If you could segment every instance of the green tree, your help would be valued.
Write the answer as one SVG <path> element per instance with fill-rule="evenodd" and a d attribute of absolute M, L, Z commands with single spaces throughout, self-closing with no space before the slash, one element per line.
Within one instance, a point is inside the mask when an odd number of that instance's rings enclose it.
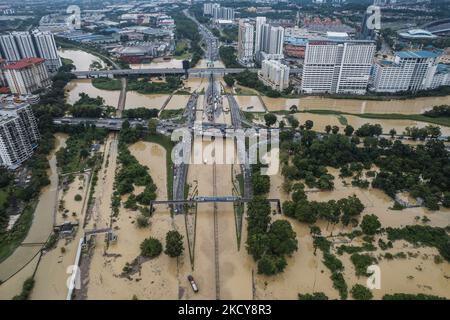
<path fill-rule="evenodd" d="M 166 246 L 165 253 L 171 257 L 177 257 L 181 255 L 184 249 L 183 244 L 183 237 L 179 232 L 175 230 L 172 230 L 166 233 Z"/>
<path fill-rule="evenodd" d="M 355 300 L 370 300 L 373 298 L 373 294 L 372 293 L 368 288 L 360 284 L 355 284 L 350 291 L 352 296 Z"/>
<path fill-rule="evenodd" d="M 233 87 L 233 86 L 235 82 L 235 81 L 234 77 L 230 74 L 226 74 L 223 78 L 228 87 Z"/>
<path fill-rule="evenodd" d="M 289 255 L 298 249 L 298 243 L 296 238 L 296 234 L 293 229 L 289 221 L 285 220 L 277 220 L 271 224 L 268 234 L 268 242 L 271 252 L 277 255 Z"/>
<path fill-rule="evenodd" d="M 392 139 L 394 139 L 396 134 L 397 134 L 397 132 L 393 127 L 389 132 L 390 135 Z"/>
<path fill-rule="evenodd" d="M 270 275 L 274 275 L 283 271 L 287 265 L 286 259 L 282 256 L 264 255 L 258 262 L 257 269 L 258 267 L 258 272 L 259 274 Z"/>
<path fill-rule="evenodd" d="M 332 128 L 332 132 L 333 134 L 337 134 L 339 131 L 340 130 L 338 126 L 333 126 Z"/>
<path fill-rule="evenodd" d="M 306 120 L 305 123 L 305 127 L 307 130 L 311 130 L 313 128 L 314 124 L 315 123 L 311 120 Z"/>
<path fill-rule="evenodd" d="M 148 122 L 148 127 L 149 133 L 153 135 L 157 133 L 157 130 L 158 120 L 154 119 L 150 119 Z"/>
<path fill-rule="evenodd" d="M 351 125 L 347 125 L 344 130 L 346 136 L 351 136 L 353 134 L 354 130 L 354 129 Z"/>
<path fill-rule="evenodd" d="M 270 127 L 276 123 L 277 119 L 276 115 L 272 113 L 266 113 L 264 116 L 264 121 L 265 119 L 266 126 Z"/>
<path fill-rule="evenodd" d="M 141 243 L 140 247 L 142 256 L 152 258 L 156 257 L 160 255 L 162 251 L 162 246 L 161 242 L 157 239 L 152 237 L 146 239 Z"/>
<path fill-rule="evenodd" d="M 298 300 L 328 300 L 328 296 L 324 295 L 326 294 L 322 292 L 315 292 L 311 294 L 308 293 L 304 294 L 298 294 Z"/>
<path fill-rule="evenodd" d="M 361 225 L 360 225 L 363 232 L 368 235 L 373 235 L 378 232 L 378 231 L 381 226 L 381 224 L 377 216 L 373 214 L 369 214 L 371 215 L 365 215 L 362 220 Z"/>

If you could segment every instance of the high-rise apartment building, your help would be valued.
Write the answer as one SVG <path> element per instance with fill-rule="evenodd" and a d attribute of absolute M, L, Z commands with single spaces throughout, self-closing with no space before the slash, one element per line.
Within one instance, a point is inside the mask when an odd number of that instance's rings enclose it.
<path fill-rule="evenodd" d="M 17 61 L 21 59 L 21 55 L 18 47 L 15 40 L 14 36 L 11 34 L 3 34 L 5 35 L 0 35 L 0 51 L 3 58 L 8 62 L 13 62 Z"/>
<path fill-rule="evenodd" d="M 215 8 L 219 8 L 220 6 L 220 4 L 216 3 L 204 3 L 203 8 L 203 14 L 206 15 L 213 15 L 213 9 Z"/>
<path fill-rule="evenodd" d="M 238 60 L 242 65 L 250 67 L 253 66 L 253 52 L 254 52 L 253 48 L 254 26 L 244 19 L 240 19 L 238 29 Z"/>
<path fill-rule="evenodd" d="M 235 12 L 233 8 L 221 7 L 214 7 L 212 10 L 212 15 L 214 20 L 224 20 L 233 21 L 235 17 Z"/>
<path fill-rule="evenodd" d="M 266 17 L 256 17 L 255 34 L 255 47 L 254 45 L 255 52 L 257 52 L 261 51 L 261 39 L 262 27 L 265 23 L 266 25 Z"/>
<path fill-rule="evenodd" d="M 36 46 L 37 54 L 38 52 L 38 57 L 45 59 L 45 64 L 48 71 L 52 73 L 57 71 L 62 65 L 62 63 L 57 51 L 57 46 L 53 34 L 49 32 L 43 32 L 36 29 L 33 31 L 33 35 Z"/>
<path fill-rule="evenodd" d="M 428 51 L 401 51 L 396 53 L 394 61 L 389 61 L 383 60 L 377 61 L 374 67 L 372 90 L 376 92 L 393 92 L 408 91 L 415 92 L 419 90 L 423 90 L 430 89 L 437 69 L 437 65 L 439 55 L 437 53 Z"/>
<path fill-rule="evenodd" d="M 9 63 L 18 61 L 22 59 L 38 57 L 46 60 L 45 63 L 48 71 L 52 73 L 57 71 L 57 69 L 63 65 L 57 51 L 57 46 L 53 34 L 46 32 L 42 32 L 38 30 L 34 30 L 32 33 L 26 32 L 15 32 L 8 34 L 0 35 L 0 52 L 2 57 Z"/>
<path fill-rule="evenodd" d="M 20 104 L 9 104 L 0 106 L 0 165 L 4 166 L 10 169 L 15 169 L 32 156 L 33 151 L 37 146 L 40 137 L 36 120 L 29 104 L 25 103 Z"/>
<path fill-rule="evenodd" d="M 261 69 L 259 73 L 259 77 L 265 85 L 269 86 L 275 90 L 281 91 L 285 89 L 289 86 L 289 76 L 290 68 L 279 61 L 275 60 L 264 60 L 261 65 Z"/>
<path fill-rule="evenodd" d="M 48 87 L 52 83 L 44 63 L 44 59 L 40 58 L 26 58 L 5 66 L 4 69 L 4 74 L 9 87 L 12 93 L 17 94 L 30 94 L 35 91 Z"/>
<path fill-rule="evenodd" d="M 376 48 L 374 41 L 328 40 L 311 40 L 306 46 L 301 88 L 302 92 L 309 93 L 341 93 L 362 94 L 366 93 Z"/>
<path fill-rule="evenodd" d="M 36 57 L 38 56 L 36 51 L 35 48 L 31 34 L 28 32 L 13 32 L 12 34 L 15 40 L 20 53 L 21 58 L 27 58 Z"/>
<path fill-rule="evenodd" d="M 284 27 L 276 27 L 266 23 L 265 17 L 257 17 L 256 20 L 255 48 L 255 55 L 258 61 L 262 61 L 262 52 L 272 55 L 277 55 L 280 59 L 283 54 L 284 32 Z"/>

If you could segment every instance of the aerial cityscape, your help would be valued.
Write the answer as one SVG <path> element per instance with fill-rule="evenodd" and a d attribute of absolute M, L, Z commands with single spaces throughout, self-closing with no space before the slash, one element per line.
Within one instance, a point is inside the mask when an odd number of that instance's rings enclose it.
<path fill-rule="evenodd" d="M 450 0 L 91 0 L 0 0 L 0 300 L 445 300 L 450 299 Z M 268 314 L 261 304 L 255 312 Z M 188 305 L 178 313 L 189 314 Z"/>

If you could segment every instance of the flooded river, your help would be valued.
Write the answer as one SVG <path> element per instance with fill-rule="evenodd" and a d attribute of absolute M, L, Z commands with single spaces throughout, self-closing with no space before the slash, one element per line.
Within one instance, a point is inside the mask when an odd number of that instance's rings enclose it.
<path fill-rule="evenodd" d="M 309 97 L 293 99 L 262 97 L 265 103 L 270 111 L 277 111 L 288 110 L 293 105 L 297 106 L 299 111 L 318 110 L 329 110 L 353 113 L 388 113 L 411 114 L 419 114 L 437 105 L 450 104 L 450 96 L 445 96 L 441 97 L 427 97 L 412 99 L 383 101 L 346 99 L 334 99 L 318 97 Z"/>
<path fill-rule="evenodd" d="M 65 145 L 67 137 L 61 134 L 56 134 L 56 147 L 49 157 L 49 162 L 50 166 L 49 173 L 50 185 L 44 188 L 41 194 L 35 211 L 32 225 L 23 243 L 45 243 L 52 230 L 54 213 L 56 203 L 58 182 L 56 160 L 55 152 Z M 34 260 L 29 264 L 34 266 L 38 259 L 33 259 L 39 251 L 42 246 L 21 246 L 16 249 L 12 255 L 0 264 L 0 280 L 4 281 L 11 276 L 21 268 L 25 266 L 30 260 Z M 24 280 L 30 276 L 34 270 L 31 266 L 27 266 L 10 280 L 0 286 L 0 299 L 9 299 L 19 292 Z"/>
<path fill-rule="evenodd" d="M 99 58 L 87 52 L 80 50 L 65 49 L 61 49 L 57 51 L 61 58 L 69 59 L 72 60 L 75 67 L 77 71 L 86 71 L 90 70 L 90 66 L 93 62 L 97 62 L 101 64 L 102 68 L 105 67 L 105 63 Z"/>

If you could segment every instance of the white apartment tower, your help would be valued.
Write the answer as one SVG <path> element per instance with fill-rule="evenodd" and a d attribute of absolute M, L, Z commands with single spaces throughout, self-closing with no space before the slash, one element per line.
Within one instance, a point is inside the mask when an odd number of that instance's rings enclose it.
<path fill-rule="evenodd" d="M 415 92 L 419 90 L 425 90 L 433 87 L 433 81 L 437 68 L 438 54 L 428 51 L 402 51 L 396 53 L 394 61 L 389 61 L 381 60 L 376 62 L 374 69 L 372 89 L 376 92 L 392 92 L 408 91 Z"/>
<path fill-rule="evenodd" d="M 21 58 L 29 58 L 36 57 L 38 56 L 36 52 L 32 37 L 30 33 L 28 32 L 13 32 L 12 34 L 15 40 L 20 53 Z"/>
<path fill-rule="evenodd" d="M 16 62 L 22 59 L 38 57 L 45 59 L 45 65 L 48 71 L 52 73 L 58 71 L 56 70 L 63 65 L 57 51 L 57 47 L 53 35 L 49 32 L 42 32 L 36 29 L 32 33 L 26 32 L 14 32 L 10 34 L 0 35 L 0 56 L 4 57 L 7 62 Z"/>
<path fill-rule="evenodd" d="M 373 41 L 344 41 L 322 40 L 311 40 L 306 47 L 302 78 L 301 91 L 307 93 L 336 93 L 365 94 L 367 90 L 376 47 Z"/>
<path fill-rule="evenodd" d="M 2 55 L 7 62 L 14 62 L 20 60 L 21 58 L 20 52 L 13 35 L 11 34 L 3 34 L 5 35 L 0 35 L 0 50 Z"/>
<path fill-rule="evenodd" d="M 243 65 L 249 67 L 253 66 L 253 46 L 254 26 L 244 19 L 239 19 L 238 36 L 238 61 Z"/>
<path fill-rule="evenodd" d="M 51 83 L 51 81 L 44 63 L 44 59 L 40 58 L 30 58 L 26 59 L 23 59 L 11 64 L 4 66 L 4 74 L 9 87 L 12 93 L 21 95 L 34 93 L 32 92 L 48 87 Z"/>
<path fill-rule="evenodd" d="M 279 61 L 275 60 L 264 60 L 261 65 L 261 70 L 258 77 L 262 80 L 264 84 L 270 87 L 275 90 L 281 91 L 285 89 L 289 86 L 289 76 L 290 68 Z"/>
<path fill-rule="evenodd" d="M 255 38 L 255 52 L 257 52 L 261 51 L 261 39 L 262 27 L 265 23 L 266 25 L 266 17 L 256 17 Z"/>
<path fill-rule="evenodd" d="M 37 145 L 40 138 L 36 120 L 29 104 L 24 103 L 22 104 L 18 104 L 2 105 L 0 108 L 0 165 L 4 166 L 10 169 L 16 169 L 25 161 L 30 158 Z"/>
<path fill-rule="evenodd" d="M 56 43 L 53 35 L 49 32 L 42 32 L 37 29 L 33 31 L 33 34 L 35 41 L 38 54 L 38 57 L 45 59 L 45 64 L 48 71 L 52 73 L 57 71 L 62 65 L 62 63 L 57 51 Z"/>
<path fill-rule="evenodd" d="M 214 20 L 228 20 L 230 21 L 234 20 L 235 16 L 235 12 L 233 8 L 221 7 L 213 7 L 212 11 L 212 15 Z"/>
<path fill-rule="evenodd" d="M 220 4 L 216 3 L 204 3 L 203 8 L 203 14 L 206 15 L 213 15 L 213 9 L 215 8 L 219 8 L 220 6 Z"/>
<path fill-rule="evenodd" d="M 275 27 L 265 23 L 267 18 L 263 17 L 257 17 L 256 20 L 255 50 L 255 55 L 258 61 L 263 60 L 263 53 L 270 55 L 279 59 L 283 57 L 284 29 L 283 27 Z"/>

